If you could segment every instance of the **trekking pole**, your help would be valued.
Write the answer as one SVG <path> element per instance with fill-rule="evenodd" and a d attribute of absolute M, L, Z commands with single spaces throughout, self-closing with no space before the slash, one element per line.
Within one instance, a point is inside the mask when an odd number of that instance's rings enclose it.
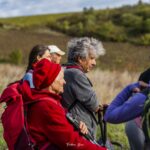
<path fill-rule="evenodd" d="M 101 145 L 104 146 L 105 146 L 106 142 L 105 142 L 104 129 L 103 123 L 102 110 L 98 110 L 98 122 L 100 126 L 101 137 L 102 141 Z"/>
<path fill-rule="evenodd" d="M 73 124 L 75 128 L 79 130 L 79 121 L 74 118 L 73 117 L 71 113 L 67 113 L 66 116 L 69 121 Z M 99 145 L 95 139 L 94 139 L 90 133 L 84 134 L 81 133 L 85 138 L 94 144 Z"/>
<path fill-rule="evenodd" d="M 104 119 L 103 117 L 103 121 L 104 131 L 103 129 L 104 134 L 103 132 L 104 138 L 104 142 L 106 146 L 107 136 L 107 125 L 105 120 Z M 109 105 L 103 105 L 103 113 L 102 111 L 104 117 L 106 110 L 108 106 Z"/>

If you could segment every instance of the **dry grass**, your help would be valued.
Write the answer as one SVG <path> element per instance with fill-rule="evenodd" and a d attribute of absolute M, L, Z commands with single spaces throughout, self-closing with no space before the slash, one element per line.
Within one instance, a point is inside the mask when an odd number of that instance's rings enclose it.
<path fill-rule="evenodd" d="M 88 75 L 88 76 L 91 80 L 93 84 L 93 87 L 96 92 L 97 96 L 101 103 L 109 103 L 121 89 L 127 85 L 128 84 L 137 81 L 137 80 L 139 73 L 133 73 L 126 71 L 120 72 L 114 71 L 110 71 L 106 70 L 104 71 L 97 69 L 98 70 L 91 71 Z M 21 79 L 24 73 L 25 69 L 25 67 L 21 67 L 13 65 L 7 64 L 0 64 L 0 90 L 2 91 L 8 84 L 17 80 Z"/>
<path fill-rule="evenodd" d="M 23 74 L 24 74 L 24 68 L 22 67 L 15 66 L 8 64 L 0 64 L 0 80 L 1 78 L 0 83 L 0 92 L 10 83 L 15 81 L 21 79 Z M 0 123 L 0 150 L 8 150 L 5 142 L 3 138 L 3 129 Z M 1 113 L 4 111 L 3 107 L 0 106 L 0 115 L 1 117 Z"/>
<path fill-rule="evenodd" d="M 21 79 L 24 72 L 24 68 L 22 67 L 20 67 L 8 64 L 0 64 L 0 80 L 1 78 L 0 83 L 0 91 L 2 91 L 8 84 L 17 80 Z"/>
<path fill-rule="evenodd" d="M 122 72 L 112 71 L 108 71 L 96 70 L 94 71 L 89 73 L 88 75 L 92 82 L 98 98 L 100 102 L 100 104 L 106 104 L 110 103 L 121 89 L 127 85 L 133 82 L 136 82 L 139 75 L 139 73 L 133 73 L 126 71 Z M 129 146 L 128 143 L 127 138 L 124 132 L 124 124 L 115 125 L 109 124 L 108 125 L 108 136 L 111 140 L 120 142 L 123 146 L 123 149 L 125 150 L 129 150 Z M 98 133 L 99 136 L 99 130 L 97 133 Z M 116 147 L 115 150 L 117 150 Z"/>
<path fill-rule="evenodd" d="M 112 100 L 120 90 L 128 84 L 133 82 L 137 81 L 138 75 L 140 74 L 136 73 L 131 73 L 127 71 L 122 72 L 112 71 L 108 71 L 96 70 L 94 71 L 89 73 L 88 75 L 92 82 L 98 98 L 99 99 L 101 104 L 108 103 L 110 103 Z"/>

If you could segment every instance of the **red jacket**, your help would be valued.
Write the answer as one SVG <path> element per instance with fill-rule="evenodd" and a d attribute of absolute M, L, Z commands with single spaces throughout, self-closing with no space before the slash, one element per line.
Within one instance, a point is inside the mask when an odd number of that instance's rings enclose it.
<path fill-rule="evenodd" d="M 20 89 L 23 95 L 23 99 L 27 102 L 30 102 L 36 100 L 42 100 L 40 101 L 32 104 L 29 109 L 27 119 L 28 117 L 28 122 L 29 130 L 32 136 L 37 142 L 38 145 L 42 145 L 42 143 L 46 143 L 46 142 L 50 143 L 54 145 L 60 150 L 106 150 L 106 148 L 101 147 L 94 144 L 85 139 L 81 136 L 80 136 L 78 132 L 74 130 L 73 126 L 70 124 L 66 118 L 66 114 L 63 108 L 60 103 L 61 97 L 58 95 L 49 92 L 44 90 L 42 91 L 37 91 L 33 89 L 31 90 L 27 82 L 24 82 L 20 87 Z"/>

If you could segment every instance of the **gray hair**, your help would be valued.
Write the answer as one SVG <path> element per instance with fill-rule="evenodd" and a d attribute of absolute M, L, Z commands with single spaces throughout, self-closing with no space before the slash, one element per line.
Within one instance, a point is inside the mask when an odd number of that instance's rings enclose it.
<path fill-rule="evenodd" d="M 91 53 L 94 54 L 94 55 L 96 58 L 101 55 L 104 55 L 105 53 L 105 49 L 103 47 L 102 43 L 96 39 L 95 38 L 84 37 L 80 38 L 75 38 L 71 39 L 68 43 L 68 48 L 67 46 L 68 52 L 68 62 L 77 62 L 78 60 L 78 58 L 84 59 L 88 57 L 90 52 Z"/>

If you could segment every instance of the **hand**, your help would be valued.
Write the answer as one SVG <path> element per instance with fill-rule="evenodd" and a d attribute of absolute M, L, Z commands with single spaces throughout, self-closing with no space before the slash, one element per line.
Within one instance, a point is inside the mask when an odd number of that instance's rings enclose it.
<path fill-rule="evenodd" d="M 135 82 L 137 83 L 133 83 L 129 85 L 130 91 L 134 93 L 140 92 L 141 91 L 140 88 L 140 82 Z"/>
<path fill-rule="evenodd" d="M 136 87 L 137 88 L 133 88 L 132 91 L 132 92 L 137 93 L 141 91 L 140 88 Z"/>
<path fill-rule="evenodd" d="M 142 91 L 141 90 L 148 88 L 146 87 L 150 87 L 148 86 L 150 85 L 142 81 L 137 82 L 139 83 L 139 87 L 136 87 L 131 90 L 135 93 Z"/>
<path fill-rule="evenodd" d="M 102 112 L 103 110 L 108 109 L 106 108 L 110 105 L 106 104 L 101 104 L 103 105 L 99 105 L 96 110 L 95 112 L 97 113 L 98 111 Z"/>
<path fill-rule="evenodd" d="M 142 81 L 139 81 L 139 84 L 141 88 L 145 88 L 150 87 L 150 85 L 149 84 Z"/>
<path fill-rule="evenodd" d="M 79 124 L 79 128 L 81 133 L 83 134 L 87 134 L 88 133 L 88 129 L 84 122 L 80 121 Z"/>

